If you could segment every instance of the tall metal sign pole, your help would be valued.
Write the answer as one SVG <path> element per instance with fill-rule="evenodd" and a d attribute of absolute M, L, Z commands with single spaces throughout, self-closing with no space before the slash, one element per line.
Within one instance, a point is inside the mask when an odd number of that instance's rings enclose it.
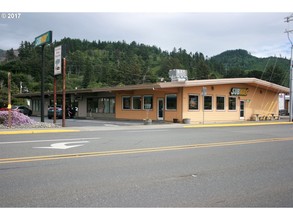
<path fill-rule="evenodd" d="M 291 45 L 291 54 L 290 71 L 290 79 L 289 77 L 290 83 L 290 97 L 289 114 L 289 121 L 292 122 L 293 120 L 293 87 L 292 89 L 293 85 L 293 44 L 290 38 L 290 33 L 293 32 L 293 28 L 292 30 L 286 30 L 285 33 L 287 33 L 288 39 L 290 41 Z M 288 22 L 293 21 L 293 14 L 291 14 L 291 15 L 285 18 L 285 22 L 290 23 Z"/>
<path fill-rule="evenodd" d="M 44 122 L 44 68 L 45 70 L 44 63 L 44 48 L 46 44 L 48 44 L 52 43 L 52 31 L 49 31 L 35 38 L 34 45 L 35 43 L 35 47 L 42 46 L 42 63 L 41 80 L 41 122 Z"/>

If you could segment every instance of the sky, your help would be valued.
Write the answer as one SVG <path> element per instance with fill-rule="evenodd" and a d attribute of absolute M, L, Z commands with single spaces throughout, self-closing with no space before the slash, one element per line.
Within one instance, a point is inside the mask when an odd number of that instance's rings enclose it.
<path fill-rule="evenodd" d="M 290 58 L 291 54 L 291 44 L 285 31 L 293 29 L 293 21 L 288 23 L 284 22 L 284 18 L 293 14 L 293 13 L 280 10 L 276 11 L 271 10 L 258 12 L 252 11 L 229 10 L 221 11 L 214 10 L 206 11 L 194 10 L 190 9 L 183 4 L 184 10 L 173 8 L 165 10 L 165 6 L 158 10 L 154 10 L 150 9 L 142 10 L 143 7 L 136 7 L 132 10 L 128 10 L 130 5 L 127 4 L 112 10 L 108 9 L 109 5 L 98 8 L 102 10 L 92 10 L 92 8 L 78 10 L 74 8 L 72 11 L 63 9 L 56 11 L 52 10 L 44 11 L 39 8 L 32 10 L 25 8 L 25 10 L 4 10 L 0 15 L 0 49 L 8 50 L 12 48 L 17 49 L 22 41 L 26 41 L 33 42 L 36 37 L 50 30 L 53 30 L 53 39 L 58 41 L 65 37 L 83 39 L 90 41 L 96 40 L 107 41 L 124 41 L 128 43 L 134 42 L 152 46 L 156 46 L 162 49 L 171 52 L 174 48 L 179 49 L 184 49 L 189 53 L 200 52 L 209 57 L 219 54 L 227 50 L 242 49 L 246 50 L 253 55 L 258 57 L 279 56 Z M 11 12 L 17 13 L 17 18 L 11 19 Z M 293 31 L 289 36 L 293 39 Z M 182 0 L 183 3 L 188 0 Z"/>

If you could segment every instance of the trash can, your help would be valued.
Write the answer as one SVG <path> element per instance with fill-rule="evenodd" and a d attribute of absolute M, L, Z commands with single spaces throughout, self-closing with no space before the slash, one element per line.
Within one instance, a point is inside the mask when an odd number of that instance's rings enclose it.
<path fill-rule="evenodd" d="M 184 118 L 183 121 L 184 124 L 190 124 L 190 120 L 191 122 L 190 118 Z"/>

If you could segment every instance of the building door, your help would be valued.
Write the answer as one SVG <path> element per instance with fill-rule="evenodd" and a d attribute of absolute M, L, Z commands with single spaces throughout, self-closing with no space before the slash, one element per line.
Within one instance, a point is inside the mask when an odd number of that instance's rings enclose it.
<path fill-rule="evenodd" d="M 244 100 L 240 100 L 240 119 L 244 119 L 245 113 L 245 101 Z"/>
<path fill-rule="evenodd" d="M 164 120 L 164 100 L 163 98 L 159 98 L 157 102 L 157 119 L 160 120 Z"/>

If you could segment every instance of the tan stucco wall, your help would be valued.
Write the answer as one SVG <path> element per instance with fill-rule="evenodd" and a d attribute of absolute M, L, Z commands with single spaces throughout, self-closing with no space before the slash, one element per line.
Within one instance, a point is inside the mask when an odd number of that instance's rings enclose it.
<path fill-rule="evenodd" d="M 202 107 L 203 103 L 203 98 L 201 94 L 201 88 L 197 87 L 192 87 L 184 88 L 183 107 L 183 118 L 190 118 L 192 122 L 202 123 L 204 117 L 205 122 L 235 121 L 240 120 L 240 101 L 243 100 L 245 107 L 244 120 L 249 120 L 256 114 L 267 115 L 273 113 L 278 116 L 278 93 L 272 92 L 267 90 L 245 85 L 241 84 L 235 84 L 233 85 L 224 85 L 212 86 L 207 86 L 207 95 L 211 95 L 213 98 L 213 110 L 206 110 L 203 115 Z M 228 110 L 228 100 L 230 96 L 230 92 L 232 87 L 237 88 L 248 88 L 247 96 L 236 96 L 236 110 Z M 189 94 L 194 94 L 199 95 L 199 110 L 194 110 L 190 111 L 188 108 L 188 100 Z M 216 96 L 221 96 L 225 97 L 225 110 L 216 110 Z"/>
<path fill-rule="evenodd" d="M 138 90 L 126 92 L 116 93 L 116 118 L 121 119 L 128 119 L 141 120 L 149 118 L 153 120 L 157 120 L 157 101 L 159 98 L 163 98 L 165 103 L 165 98 L 166 94 L 177 94 L 177 98 L 180 93 L 177 88 L 173 88 L 175 89 L 170 89 L 162 91 L 160 90 Z M 153 107 L 152 109 L 148 111 L 143 109 L 139 110 L 123 110 L 122 107 L 122 97 L 125 96 L 141 96 L 143 100 L 143 95 L 152 95 L 153 97 Z M 177 101 L 177 111 L 173 110 L 166 111 L 165 109 L 165 113 L 164 120 L 168 121 L 172 121 L 174 117 L 175 118 L 179 119 L 181 114 L 180 115 L 181 109 L 179 103 L 179 101 Z"/>
<path fill-rule="evenodd" d="M 173 119 L 177 119 L 181 122 L 185 118 L 190 118 L 193 123 L 202 123 L 203 119 L 203 113 L 202 108 L 203 102 L 201 94 L 202 87 L 184 87 L 182 88 L 148 90 L 143 90 L 125 91 L 116 93 L 116 118 L 121 119 L 127 119 L 142 120 L 148 118 L 153 120 L 157 120 L 157 102 L 158 98 L 163 98 L 165 107 L 164 110 L 164 121 L 173 121 Z M 249 120 L 256 114 L 267 115 L 273 113 L 278 116 L 278 93 L 242 84 L 234 84 L 232 85 L 227 85 L 207 86 L 207 95 L 211 95 L 213 98 L 213 109 L 204 111 L 204 118 L 205 122 L 238 121 L 244 119 L 240 119 L 240 101 L 243 100 L 245 105 L 245 111 L 244 120 Z M 122 96 L 140 96 L 143 98 L 144 95 L 153 95 L 153 108 L 148 114 L 146 110 L 122 110 Z M 238 88 L 248 88 L 247 96 L 236 96 L 236 110 L 228 110 L 228 99 L 230 96 L 231 87 Z M 177 110 L 166 110 L 166 94 L 177 94 Z M 188 104 L 189 94 L 194 94 L 199 96 L 199 110 L 189 110 Z M 216 97 L 221 96 L 225 97 L 225 110 L 216 110 Z"/>

